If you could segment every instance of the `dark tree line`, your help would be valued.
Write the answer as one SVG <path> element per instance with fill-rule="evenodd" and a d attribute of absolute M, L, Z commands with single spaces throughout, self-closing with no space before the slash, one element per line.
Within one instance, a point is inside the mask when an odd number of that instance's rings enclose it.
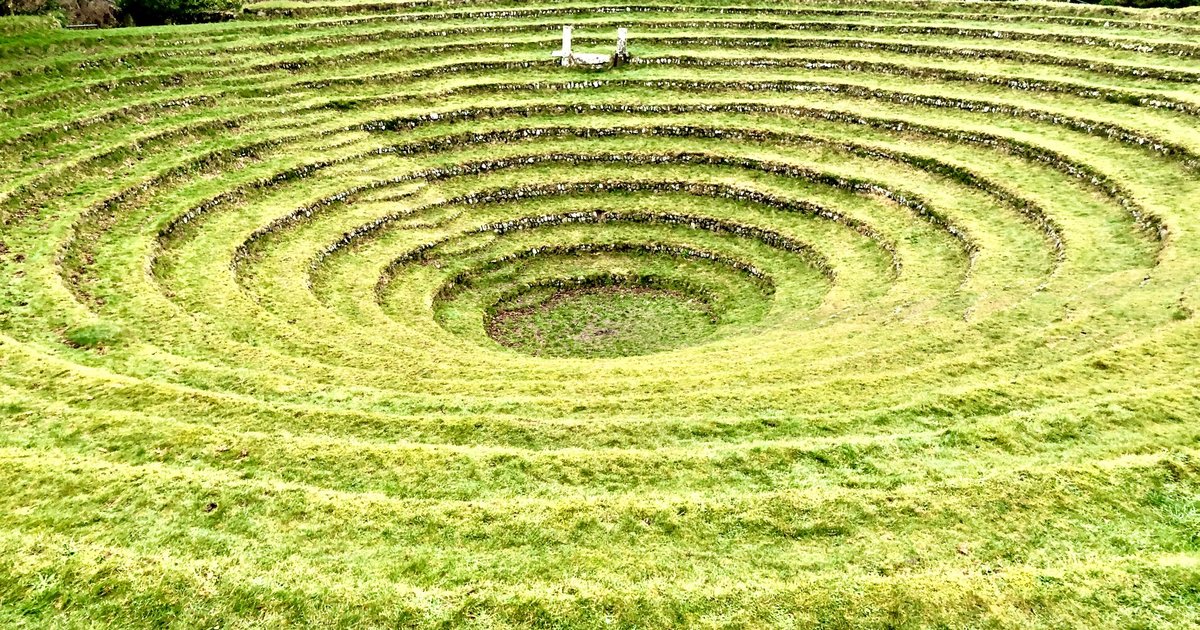
<path fill-rule="evenodd" d="M 1068 0 L 1073 3 L 1096 4 L 1107 6 L 1114 6 L 1136 8 L 1183 8 L 1193 6 L 1200 6 L 1200 0 Z"/>
<path fill-rule="evenodd" d="M 96 24 L 102 26 L 113 26 L 118 24 L 118 11 L 111 0 L 0 0 L 0 15 L 36 15 L 59 14 L 67 24 Z"/>
<path fill-rule="evenodd" d="M 221 21 L 234 18 L 241 9 L 241 0 L 0 0 L 0 15 L 29 15 L 58 14 L 66 24 L 92 24 L 100 26 L 133 25 L 146 25 Z"/>
<path fill-rule="evenodd" d="M 58 14 L 66 24 L 92 24 L 103 26 L 209 22 L 233 19 L 242 9 L 242 0 L 0 0 L 0 15 L 25 15 Z M 1137 8 L 1181 8 L 1200 5 L 1200 0 L 1065 0 L 1066 2 Z"/>

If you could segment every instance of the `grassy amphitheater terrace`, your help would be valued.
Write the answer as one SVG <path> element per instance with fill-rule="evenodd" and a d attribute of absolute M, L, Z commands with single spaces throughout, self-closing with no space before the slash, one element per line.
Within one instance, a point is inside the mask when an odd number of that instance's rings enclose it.
<path fill-rule="evenodd" d="M 0 41 L 0 627 L 941 628 L 1196 628 L 1200 620 L 1200 10 L 1132 10 L 1043 2 L 670 0 L 623 4 L 599 0 L 264 0 L 229 23 L 97 30 L 6 29 Z M 555 57 L 564 24 L 573 26 L 575 51 L 611 54 L 618 26 L 629 28 L 629 63 L 609 68 L 564 67 Z"/>

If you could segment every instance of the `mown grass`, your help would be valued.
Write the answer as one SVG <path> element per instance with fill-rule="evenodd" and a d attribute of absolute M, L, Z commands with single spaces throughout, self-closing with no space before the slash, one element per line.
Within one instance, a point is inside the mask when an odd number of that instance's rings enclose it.
<path fill-rule="evenodd" d="M 678 292 L 635 287 L 602 287 L 553 292 L 536 301 L 503 306 L 486 324 L 489 335 L 503 345 L 536 356 L 563 357 L 602 357 L 633 356 L 661 351 L 704 340 L 711 333 L 715 318 L 699 299 Z"/>
<path fill-rule="evenodd" d="M 1196 285 L 1200 267 L 1200 45 L 1197 14 L 1043 3 L 690 1 L 633 8 L 586 0 L 534 4 L 486 0 L 472 3 L 266 2 L 233 23 L 95 31 L 0 32 L 0 523 L 0 625 L 18 627 L 922 627 L 1187 628 L 1200 624 L 1200 413 Z M 580 49 L 605 50 L 617 25 L 631 28 L 633 64 L 601 72 L 562 68 L 549 58 L 564 23 L 573 24 Z"/>
<path fill-rule="evenodd" d="M 10 15 L 0 16 L 0 35 L 11 37 L 34 34 L 59 28 L 61 24 L 52 16 Z"/>

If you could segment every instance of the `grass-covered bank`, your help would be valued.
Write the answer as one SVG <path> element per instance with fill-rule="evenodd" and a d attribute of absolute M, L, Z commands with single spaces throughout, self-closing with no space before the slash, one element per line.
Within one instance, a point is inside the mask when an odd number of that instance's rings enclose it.
<path fill-rule="evenodd" d="M 1200 337 L 1196 317 L 1200 267 L 1200 19 L 1194 11 L 1141 11 L 1073 4 L 862 1 L 832 2 L 351 2 L 256 3 L 234 22 L 83 31 L 25 27 L 0 38 L 0 452 L 0 627 L 919 627 L 1190 628 L 1200 623 Z M 578 51 L 610 51 L 618 27 L 630 28 L 632 62 L 611 70 L 564 69 L 551 56 L 571 23 Z"/>

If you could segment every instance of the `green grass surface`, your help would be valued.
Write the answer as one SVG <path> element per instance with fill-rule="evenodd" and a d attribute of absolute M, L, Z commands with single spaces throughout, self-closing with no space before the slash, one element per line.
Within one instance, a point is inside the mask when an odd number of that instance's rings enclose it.
<path fill-rule="evenodd" d="M 541 295 L 521 294 L 526 299 L 513 304 L 506 304 L 486 321 L 489 336 L 505 346 L 536 356 L 559 357 L 609 357 L 642 355 L 670 349 L 703 339 L 712 333 L 714 316 L 701 300 L 681 292 L 645 287 L 610 286 L 567 290 L 552 290 Z"/>
<path fill-rule="evenodd" d="M 90 31 L 5 31 L 0 37 L 0 576 L 0 627 L 696 627 L 1195 628 L 1200 619 L 1200 14 L 1060 4 L 874 1 L 480 2 L 268 2 L 229 23 Z M 619 25 L 630 28 L 632 64 L 603 71 L 560 68 L 551 57 L 563 24 L 574 24 L 578 50 L 608 51 Z"/>
<path fill-rule="evenodd" d="M 32 33 L 37 33 L 60 28 L 60 22 L 53 16 L 11 15 L 0 16 L 0 36 L 14 36 Z"/>

